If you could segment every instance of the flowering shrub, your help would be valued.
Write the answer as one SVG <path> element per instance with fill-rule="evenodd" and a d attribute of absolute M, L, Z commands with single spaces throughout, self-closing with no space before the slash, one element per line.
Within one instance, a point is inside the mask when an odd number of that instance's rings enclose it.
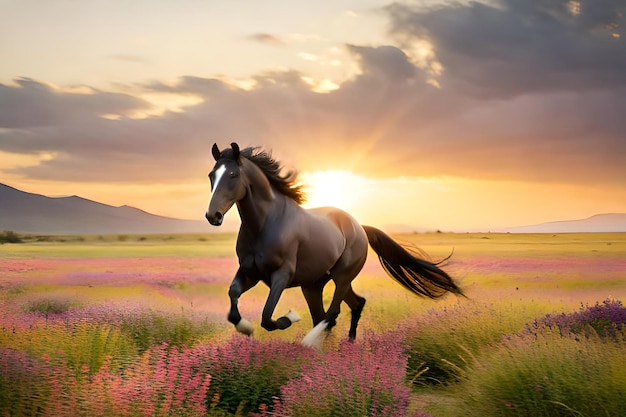
<path fill-rule="evenodd" d="M 111 369 L 111 357 L 106 357 L 104 363 L 96 373 L 90 374 L 89 367 L 86 363 L 78 373 L 72 372 L 62 351 L 53 357 L 45 353 L 38 361 L 20 352 L 7 349 L 0 349 L 0 408 L 5 416 L 35 415 L 60 417 L 71 416 L 105 417 L 112 416 L 128 416 L 165 417 L 173 415 L 202 416 L 206 414 L 205 404 L 207 391 L 210 383 L 210 375 L 202 364 L 206 355 L 206 349 L 201 348 L 185 349 L 181 351 L 163 344 L 152 348 L 139 357 L 137 361 L 122 372 Z"/>
<path fill-rule="evenodd" d="M 378 336 L 368 334 L 361 343 L 354 343 L 344 339 L 338 350 L 328 352 L 312 363 L 305 366 L 302 375 L 291 379 L 281 390 L 281 398 L 275 400 L 273 415 L 279 417 L 302 416 L 320 417 L 331 416 L 353 417 L 372 416 L 406 416 L 408 410 L 410 390 L 405 381 L 405 370 L 407 362 L 407 355 L 403 353 L 402 338 L 397 332 L 389 332 Z"/>
<path fill-rule="evenodd" d="M 31 317 L 20 317 L 20 322 L 24 323 L 28 322 L 31 330 L 40 318 L 45 319 L 44 326 L 49 327 L 62 324 L 68 329 L 84 323 L 99 324 L 106 328 L 113 327 L 120 330 L 121 334 L 131 339 L 141 353 L 154 345 L 164 343 L 180 347 L 189 346 L 215 332 L 219 325 L 210 321 L 206 316 L 183 311 L 177 312 L 157 310 L 135 305 L 129 305 L 121 303 L 102 303 L 78 308 L 72 306 L 71 302 L 61 298 L 47 297 L 28 302 L 27 307 Z"/>
<path fill-rule="evenodd" d="M 615 300 L 607 299 L 601 303 L 597 303 L 593 306 L 582 306 L 578 312 L 567 314 L 550 314 L 527 325 L 527 331 L 533 333 L 540 331 L 544 327 L 553 327 L 558 328 L 562 335 L 566 335 L 570 333 L 581 334 L 589 336 L 590 332 L 605 338 L 620 339 L 626 329 L 626 309 L 620 300 Z"/>
<path fill-rule="evenodd" d="M 164 417 L 173 415 L 200 416 L 205 415 L 205 400 L 211 377 L 202 365 L 205 349 L 185 349 L 181 351 L 163 344 L 144 353 L 134 365 L 122 373 L 112 372 L 106 364 L 100 371 L 78 389 L 78 395 L 83 409 L 89 409 L 88 416 L 147 416 Z"/>
<path fill-rule="evenodd" d="M 0 348 L 0 412 L 2 416 L 36 415 L 38 410 L 44 409 L 49 397 L 49 387 L 41 383 L 42 376 L 44 376 L 42 362 L 21 351 L 7 348 Z"/>
<path fill-rule="evenodd" d="M 302 364 L 308 362 L 312 357 L 316 357 L 316 352 L 297 343 L 289 343 L 278 340 L 273 340 L 262 342 L 250 337 L 239 335 L 234 335 L 227 342 L 214 346 L 208 354 L 207 366 L 209 366 L 212 378 L 207 404 L 208 409 L 226 411 L 230 413 L 246 414 L 258 410 L 261 406 L 271 404 L 274 397 L 280 394 L 281 386 L 291 378 L 300 374 Z"/>

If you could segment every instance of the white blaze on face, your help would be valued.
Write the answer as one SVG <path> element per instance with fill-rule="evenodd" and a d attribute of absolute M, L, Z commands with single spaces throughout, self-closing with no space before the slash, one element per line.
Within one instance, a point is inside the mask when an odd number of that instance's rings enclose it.
<path fill-rule="evenodd" d="M 213 193 L 215 192 L 219 184 L 219 183 L 223 176 L 226 170 L 226 168 L 224 164 L 223 164 L 215 171 L 213 187 L 211 191 Z"/>

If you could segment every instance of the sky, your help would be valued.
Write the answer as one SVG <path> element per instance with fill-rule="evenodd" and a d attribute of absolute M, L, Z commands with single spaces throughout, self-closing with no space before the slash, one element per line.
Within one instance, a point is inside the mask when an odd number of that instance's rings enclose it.
<path fill-rule="evenodd" d="M 210 149 L 214 142 L 222 148 L 235 141 L 241 146 L 263 146 L 288 168 L 297 169 L 310 194 L 305 207 L 330 204 L 347 210 L 362 223 L 394 230 L 488 231 L 495 228 L 588 217 L 597 213 L 626 212 L 626 1 L 620 0 L 542 0 L 426 1 L 342 0 L 307 2 L 280 0 L 55 0 L 0 0 L 0 182 L 23 190 L 53 196 L 77 195 L 111 205 L 131 205 L 159 215 L 202 220 L 210 198 L 209 172 L 214 164 Z M 227 215 L 226 227 L 236 228 L 238 217 L 234 212 Z"/>

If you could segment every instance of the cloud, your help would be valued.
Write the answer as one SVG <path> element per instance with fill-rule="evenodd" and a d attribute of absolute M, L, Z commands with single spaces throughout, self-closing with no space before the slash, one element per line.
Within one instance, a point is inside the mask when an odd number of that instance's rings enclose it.
<path fill-rule="evenodd" d="M 166 84 L 160 81 L 153 81 L 142 84 L 140 87 L 148 91 L 160 93 L 181 94 L 189 94 L 198 95 L 203 97 L 207 97 L 218 94 L 231 87 L 222 81 L 217 79 L 205 78 L 193 76 L 182 76 L 177 79 L 175 83 L 171 84 Z"/>
<path fill-rule="evenodd" d="M 146 64 L 150 63 L 150 59 L 146 58 L 145 56 L 133 54 L 111 54 L 113 55 L 108 55 L 108 59 L 109 58 L 113 60 L 131 63 L 138 64 Z"/>
<path fill-rule="evenodd" d="M 249 40 L 263 44 L 274 46 L 286 46 L 292 44 L 301 44 L 314 43 L 327 42 L 328 40 L 318 35 L 313 34 L 291 33 L 284 35 L 280 35 L 264 32 L 260 32 L 247 36 Z"/>
<path fill-rule="evenodd" d="M 307 61 L 315 62 L 319 60 L 319 57 L 316 55 L 311 53 L 305 52 L 300 52 L 296 54 L 300 59 Z"/>
<path fill-rule="evenodd" d="M 499 0 L 490 5 L 477 2 L 440 5 L 429 9 L 396 3 L 387 8 L 391 21 L 391 33 L 402 42 L 409 43 L 413 40 L 427 39 L 434 45 L 438 59 L 444 67 L 444 76 L 440 83 L 463 93 L 492 97 L 508 97 L 519 94 L 568 90 L 588 90 L 626 86 L 626 38 L 620 36 L 626 27 L 626 4 L 621 0 L 584 0 L 577 2 L 566 0 L 521 2 L 516 0 Z M 571 7 L 578 2 L 579 8 Z"/>
<path fill-rule="evenodd" d="M 453 152 L 454 156 L 447 159 L 457 165 L 446 168 L 453 174 L 478 178 L 588 183 L 607 183 L 620 184 L 626 176 L 626 169 L 620 161 L 626 156 L 626 143 L 621 132 L 626 124 L 619 116 L 619 109 L 626 105 L 626 99 L 623 91 L 619 93 L 604 91 L 588 92 L 584 94 L 577 92 L 566 92 L 538 95 L 522 95 L 504 102 L 499 101 L 485 102 L 463 112 L 446 123 L 438 123 L 422 131 L 423 135 L 443 139 L 441 145 L 431 148 L 436 152 Z M 423 170 L 437 172 L 438 168 L 434 165 L 442 161 L 438 158 L 423 161 Z"/>
<path fill-rule="evenodd" d="M 150 107 L 149 103 L 130 95 L 95 90 L 89 95 L 56 90 L 34 80 L 20 79 L 15 86 L 0 85 L 0 150 L 21 153 L 51 152 L 55 156 L 36 165 L 12 169 L 14 173 L 35 178 L 100 181 L 181 181 L 206 175 L 211 166 L 210 147 L 216 141 L 221 147 L 237 140 L 242 146 L 261 145 L 274 150 L 277 157 L 302 170 L 331 169 L 351 170 L 370 176 L 435 176 L 452 175 L 482 179 L 620 184 L 626 176 L 625 118 L 620 113 L 626 106 L 625 36 L 617 38 L 610 35 L 622 30 L 622 2 L 581 2 L 580 15 L 573 14 L 566 1 L 500 2 L 495 6 L 473 3 L 421 8 L 400 4 L 386 8 L 396 45 L 346 45 L 360 71 L 358 75 L 323 95 L 312 91 L 306 74 L 292 70 L 258 73 L 253 88 L 242 89 L 218 78 L 183 76 L 171 83 L 150 81 L 134 86 L 133 91 L 200 96 L 202 101 L 183 110 L 143 119 L 105 120 L 103 114 L 128 114 Z M 428 82 L 434 74 L 419 66 L 405 51 L 418 39 L 427 39 L 444 70 L 439 76 L 440 89 Z"/>
<path fill-rule="evenodd" d="M 249 36 L 249 39 L 253 40 L 253 41 L 274 46 L 281 46 L 285 44 L 284 40 L 276 35 L 271 34 L 267 33 L 256 33 Z"/>
<path fill-rule="evenodd" d="M 413 64 L 409 62 L 407 55 L 401 50 L 393 46 L 381 46 L 377 48 L 365 47 L 354 45 L 349 45 L 348 48 L 360 65 L 363 75 L 367 77 L 381 77 L 389 82 L 404 82 L 412 79 L 419 73 Z"/>
<path fill-rule="evenodd" d="M 0 84 L 0 128 L 16 128 L 56 126 L 83 122 L 87 120 L 96 118 L 104 114 L 126 114 L 130 111 L 149 108 L 150 104 L 138 98 L 125 94 L 107 92 L 90 89 L 90 94 L 82 94 L 54 89 L 46 84 L 27 78 L 20 78 L 15 80 L 16 86 L 12 86 Z"/>

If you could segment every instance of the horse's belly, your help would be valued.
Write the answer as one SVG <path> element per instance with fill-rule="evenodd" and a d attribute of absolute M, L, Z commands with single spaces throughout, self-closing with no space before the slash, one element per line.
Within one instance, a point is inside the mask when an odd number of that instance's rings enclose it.
<path fill-rule="evenodd" d="M 297 264 L 293 281 L 291 286 L 301 286 L 317 282 L 329 275 L 331 268 L 335 265 L 341 254 L 331 253 L 324 253 L 320 252 L 310 256 L 300 258 Z"/>
<path fill-rule="evenodd" d="M 299 247 L 294 260 L 289 260 L 290 256 L 286 255 L 285 250 L 278 250 L 271 245 L 265 244 L 261 245 L 253 252 L 246 254 L 240 254 L 240 266 L 250 271 L 251 275 L 258 274 L 260 279 L 265 281 L 270 279 L 272 273 L 279 269 L 284 267 L 286 263 L 293 265 L 294 273 L 289 285 L 291 287 L 309 284 L 324 277 L 341 256 L 344 244 L 343 240 L 336 237 L 325 236 L 320 240 L 292 243 Z"/>

